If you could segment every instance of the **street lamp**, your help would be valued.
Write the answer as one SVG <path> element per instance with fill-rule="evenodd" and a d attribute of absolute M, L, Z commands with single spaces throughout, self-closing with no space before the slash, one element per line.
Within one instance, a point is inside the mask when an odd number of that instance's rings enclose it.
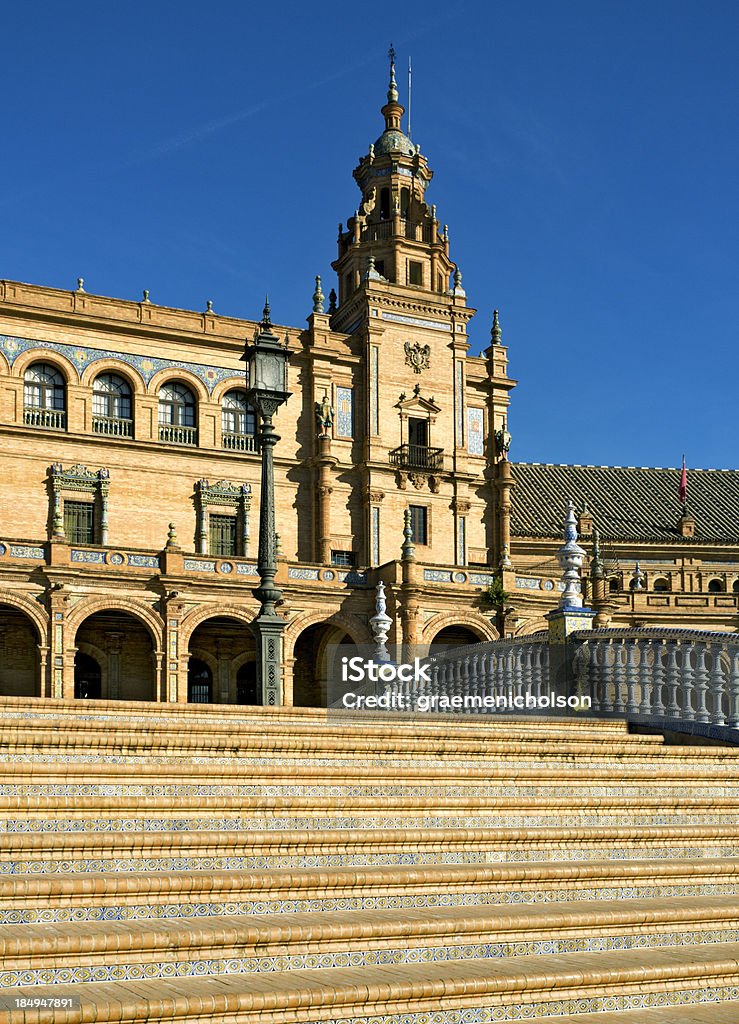
<path fill-rule="evenodd" d="M 247 343 L 242 358 L 246 363 L 247 401 L 260 418 L 259 440 L 261 455 L 261 473 L 258 569 L 261 585 L 252 592 L 262 606 L 252 626 L 257 641 L 257 681 L 263 704 L 273 706 L 282 704 L 282 633 L 286 621 L 275 611 L 282 594 L 275 584 L 276 566 L 275 509 L 273 448 L 280 439 L 271 423 L 276 410 L 291 397 L 287 390 L 287 365 L 289 357 L 287 342 L 283 345 L 272 329 L 268 299 L 265 304 L 262 321 L 256 330 L 251 344 Z"/>

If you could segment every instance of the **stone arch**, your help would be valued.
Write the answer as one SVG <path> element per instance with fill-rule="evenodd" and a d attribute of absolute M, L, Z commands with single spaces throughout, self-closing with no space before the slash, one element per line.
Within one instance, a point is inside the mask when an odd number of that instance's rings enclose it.
<path fill-rule="evenodd" d="M 4 605 L 12 607 L 26 614 L 35 627 L 40 645 L 46 645 L 49 627 L 49 617 L 46 611 L 41 607 L 33 599 L 21 594 L 17 594 L 10 591 L 4 591 L 0 597 L 0 606 Z"/>
<path fill-rule="evenodd" d="M 0 351 L 0 373 L 7 376 L 11 376 L 11 368 L 10 363 L 4 352 Z"/>
<path fill-rule="evenodd" d="M 149 384 L 148 393 L 157 398 L 160 389 L 165 383 L 179 381 L 188 385 L 193 390 L 198 405 L 211 402 L 212 400 L 203 381 L 191 371 L 180 367 L 172 366 L 158 371 L 152 378 Z"/>
<path fill-rule="evenodd" d="M 210 669 L 214 679 L 217 677 L 217 660 L 205 647 L 194 647 L 192 648 L 188 648 L 188 656 L 196 658 L 205 663 Z"/>
<path fill-rule="evenodd" d="M 218 383 L 214 388 L 211 394 L 211 401 L 220 405 L 224 397 L 229 391 L 236 390 L 240 390 L 244 391 L 248 390 L 245 377 L 243 374 L 239 377 L 235 372 L 234 376 Z"/>
<path fill-rule="evenodd" d="M 324 612 L 319 610 L 305 613 L 290 621 L 284 633 L 285 658 L 293 657 L 295 644 L 300 634 L 313 625 L 335 626 L 347 633 L 355 644 L 366 644 L 372 642 L 372 636 L 366 624 L 354 614 L 338 611 L 328 615 Z"/>
<path fill-rule="evenodd" d="M 162 651 L 164 624 L 160 615 L 152 608 L 144 602 L 129 598 L 97 597 L 84 600 L 75 605 L 67 620 L 68 646 L 70 633 L 75 636 L 83 622 L 92 615 L 99 612 L 116 611 L 128 613 L 138 620 L 147 628 L 153 642 L 155 654 L 159 655 Z"/>
<path fill-rule="evenodd" d="M 187 648 L 191 637 L 196 628 L 208 619 L 213 618 L 233 618 L 243 622 L 248 625 L 253 621 L 257 613 L 257 609 L 251 606 L 230 604 L 209 604 L 200 606 L 188 612 L 180 621 L 180 637 L 183 650 Z"/>
<path fill-rule="evenodd" d="M 132 394 L 143 395 L 147 394 L 146 383 L 140 372 L 134 367 L 122 360 L 106 356 L 105 358 L 95 360 L 86 367 L 81 376 L 81 385 L 92 388 L 97 377 L 104 373 L 111 372 L 124 377 L 131 387 Z"/>
<path fill-rule="evenodd" d="M 515 636 L 527 636 L 542 631 L 548 630 L 548 623 L 546 619 L 542 618 L 526 621 L 515 631 Z"/>
<path fill-rule="evenodd" d="M 0 617 L 0 695 L 12 697 L 34 697 L 43 696 L 45 687 L 45 634 L 39 625 L 39 619 L 28 605 L 28 599 L 14 600 L 15 595 L 0 596 L 0 607 L 4 613 Z"/>
<path fill-rule="evenodd" d="M 478 634 L 480 642 L 491 640 L 496 640 L 500 638 L 497 630 L 490 620 L 481 614 L 473 611 L 466 611 L 462 613 L 454 612 L 440 613 L 432 617 L 423 627 L 421 641 L 426 644 L 432 642 L 435 636 L 445 628 L 452 626 L 464 627 Z"/>
<path fill-rule="evenodd" d="M 53 365 L 64 376 L 66 385 L 80 383 L 80 374 L 74 364 L 65 356 L 52 349 L 30 349 L 19 355 L 13 364 L 13 373 L 23 380 L 26 370 L 32 364 L 41 362 Z"/>

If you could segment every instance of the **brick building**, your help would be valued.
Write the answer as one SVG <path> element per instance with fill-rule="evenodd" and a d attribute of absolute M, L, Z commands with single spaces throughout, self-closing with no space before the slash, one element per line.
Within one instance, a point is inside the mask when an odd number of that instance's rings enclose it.
<path fill-rule="evenodd" d="M 448 231 L 425 195 L 432 173 L 425 157 L 401 129 L 402 107 L 391 79 L 382 133 L 354 169 L 361 203 L 338 234 L 337 291 L 325 299 L 318 278 L 307 329 L 268 323 L 290 348 L 290 400 L 277 414 L 276 493 L 285 660 L 284 703 L 320 703 L 329 643 L 368 641 L 376 582 L 385 581 L 397 640 L 467 642 L 536 631 L 556 601 L 559 573 L 554 559 L 564 502 L 576 500 L 587 547 L 599 528 L 603 545 L 585 585 L 602 621 L 736 630 L 739 593 L 738 471 L 692 473 L 690 511 L 677 502 L 678 471 L 520 465 L 508 461 L 507 411 L 513 387 L 497 314 L 483 355 L 469 355 L 468 324 L 473 315 L 450 251 Z M 260 323 L 183 310 L 96 296 L 3 281 L 0 285 L 0 422 L 3 472 L 0 490 L 0 693 L 174 701 L 257 702 L 254 640 L 247 625 L 254 619 L 260 464 L 254 413 L 246 406 L 243 349 Z M 497 573 L 509 598 L 496 610 L 480 598 Z M 410 510 L 415 556 L 401 559 L 405 510 Z"/>

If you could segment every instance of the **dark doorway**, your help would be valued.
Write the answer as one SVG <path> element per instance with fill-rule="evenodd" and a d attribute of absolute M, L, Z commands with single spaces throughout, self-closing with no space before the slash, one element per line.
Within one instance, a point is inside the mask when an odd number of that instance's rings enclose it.
<path fill-rule="evenodd" d="M 409 444 L 413 446 L 428 447 L 429 439 L 429 430 L 428 432 L 429 423 L 427 419 L 410 417 L 408 421 L 408 438 Z"/>
<path fill-rule="evenodd" d="M 261 700 L 258 692 L 257 671 L 256 661 L 245 662 L 238 670 L 236 678 L 236 704 L 251 705 L 261 705 Z"/>
<path fill-rule="evenodd" d="M 74 699 L 101 699 L 102 693 L 101 669 L 97 661 L 93 657 L 78 651 L 75 656 L 74 673 Z"/>
<path fill-rule="evenodd" d="M 213 682 L 211 670 L 206 663 L 197 658 L 191 657 L 188 664 L 188 703 L 212 703 Z"/>

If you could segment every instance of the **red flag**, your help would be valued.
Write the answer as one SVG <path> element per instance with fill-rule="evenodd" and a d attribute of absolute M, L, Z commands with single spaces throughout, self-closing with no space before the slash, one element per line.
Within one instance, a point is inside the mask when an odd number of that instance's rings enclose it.
<path fill-rule="evenodd" d="M 685 457 L 683 454 L 682 463 L 682 468 L 678 492 L 678 496 L 680 501 L 685 505 L 687 498 L 687 471 Z"/>

